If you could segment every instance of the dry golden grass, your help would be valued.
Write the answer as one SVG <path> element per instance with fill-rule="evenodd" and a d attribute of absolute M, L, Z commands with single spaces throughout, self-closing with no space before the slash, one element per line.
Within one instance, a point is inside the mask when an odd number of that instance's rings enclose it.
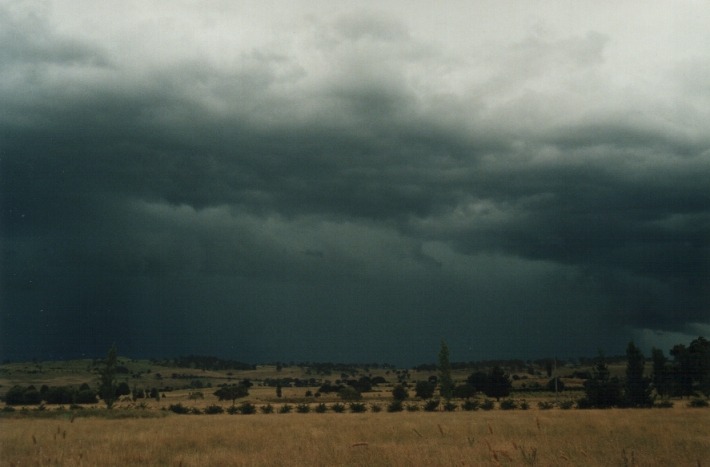
<path fill-rule="evenodd" d="M 173 415 L 162 418 L 114 420 L 94 418 L 58 419 L 0 418 L 0 462 L 4 465 L 250 465 L 277 466 L 318 465 L 516 465 L 571 466 L 632 465 L 689 466 L 710 465 L 710 416 L 706 410 L 677 408 L 665 410 L 577 410 L 410 413 L 321 414 L 219 415 Z"/>

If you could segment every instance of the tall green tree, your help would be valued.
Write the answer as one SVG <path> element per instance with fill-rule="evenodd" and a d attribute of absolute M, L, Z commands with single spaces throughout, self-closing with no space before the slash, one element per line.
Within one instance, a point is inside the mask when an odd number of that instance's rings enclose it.
<path fill-rule="evenodd" d="M 453 394 L 454 385 L 451 374 L 451 367 L 449 355 L 449 350 L 446 343 L 442 338 L 439 356 L 439 364 L 438 366 L 439 374 L 440 394 L 444 399 L 449 400 L 452 398 Z"/>
<path fill-rule="evenodd" d="M 116 380 L 117 364 L 117 350 L 114 343 L 109 350 L 106 358 L 99 369 L 99 395 L 106 405 L 107 409 L 111 409 L 117 399 L 117 391 L 118 385 Z"/>
<path fill-rule="evenodd" d="M 643 376 L 645 363 L 645 358 L 639 348 L 631 341 L 628 345 L 626 351 L 627 362 L 625 386 L 625 400 L 628 405 L 634 407 L 646 407 L 652 405 L 652 400 L 650 394 L 651 389 L 649 380 Z"/>

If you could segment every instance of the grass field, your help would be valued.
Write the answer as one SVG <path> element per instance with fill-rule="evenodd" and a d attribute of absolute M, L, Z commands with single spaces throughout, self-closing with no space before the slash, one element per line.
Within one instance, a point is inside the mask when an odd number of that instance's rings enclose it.
<path fill-rule="evenodd" d="M 66 418 L 43 419 L 7 417 L 0 419 L 0 462 L 4 465 L 256 465 L 272 466 L 299 465 L 544 465 L 596 466 L 621 465 L 697 466 L 710 465 L 710 418 L 707 411 L 680 407 L 671 409 L 617 410 L 575 410 L 463 412 L 365 413 L 218 415 L 171 415 L 144 419 Z"/>

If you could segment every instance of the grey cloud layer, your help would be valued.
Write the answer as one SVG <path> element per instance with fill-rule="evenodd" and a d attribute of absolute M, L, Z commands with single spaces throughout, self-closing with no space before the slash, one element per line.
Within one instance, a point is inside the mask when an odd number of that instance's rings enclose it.
<path fill-rule="evenodd" d="M 27 16 L 4 7 L 1 42 L 11 44 L 0 53 L 1 142 L 3 270 L 3 331 L 43 332 L 49 343 L 42 352 L 76 351 L 53 335 L 66 316 L 80 316 L 92 330 L 106 320 L 131 337 L 133 347 L 145 346 L 145 315 L 175 321 L 175 331 L 161 334 L 168 348 L 187 335 L 195 346 L 222 353 L 233 351 L 230 336 L 252 350 L 249 358 L 283 357 L 268 335 L 284 340 L 294 325 L 309 339 L 330 331 L 329 349 L 345 358 L 354 358 L 348 331 L 326 323 L 349 322 L 361 333 L 373 332 L 359 320 L 368 319 L 386 341 L 385 328 L 406 321 L 402 338 L 372 345 L 372 352 L 406 353 L 409 342 L 454 334 L 457 348 L 475 353 L 495 343 L 502 353 L 540 348 L 538 334 L 549 326 L 595 350 L 605 339 L 628 339 L 628 329 L 683 331 L 695 323 L 709 323 L 710 162 L 707 89 L 686 74 L 673 75 L 669 93 L 655 97 L 646 83 L 633 90 L 616 84 L 605 59 L 615 41 L 604 33 L 581 31 L 560 37 L 537 33 L 493 51 L 475 46 L 462 55 L 440 43 L 426 42 L 393 17 L 368 12 L 304 22 L 291 44 L 271 44 L 225 52 L 223 61 L 188 50 L 154 62 L 130 62 L 131 54 L 67 34 L 40 14 Z M 220 330 L 201 329 L 199 314 L 252 326 L 252 333 L 233 323 Z M 27 317 L 47 308 L 54 331 L 42 330 Z M 325 358 L 304 342 L 291 344 L 302 355 Z M 515 315 L 521 324 L 506 330 L 497 315 Z M 709 73 L 701 60 L 680 66 Z M 75 346 L 104 345 L 79 336 Z M 4 353 L 14 353 L 19 337 L 5 345 Z M 456 322 L 483 330 L 464 334 Z M 193 325 L 213 339 L 189 334 Z"/>

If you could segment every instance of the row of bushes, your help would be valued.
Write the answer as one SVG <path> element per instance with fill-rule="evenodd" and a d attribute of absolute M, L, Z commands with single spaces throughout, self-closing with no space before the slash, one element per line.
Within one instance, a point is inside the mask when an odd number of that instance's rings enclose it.
<path fill-rule="evenodd" d="M 294 405 L 284 404 L 277 408 L 270 404 L 263 405 L 258 407 L 248 402 L 244 402 L 239 405 L 232 405 L 227 408 L 217 405 L 211 405 L 203 409 L 192 407 L 186 407 L 179 403 L 170 405 L 167 410 L 179 414 L 254 414 L 259 411 L 264 414 L 279 413 L 308 413 L 312 412 L 321 413 L 330 412 L 341 413 L 347 412 L 360 413 L 368 411 L 368 406 L 362 402 L 336 403 L 329 406 L 324 403 L 314 406 L 304 403 Z M 404 411 L 415 412 L 420 410 L 433 412 L 441 410 L 451 412 L 460 409 L 464 411 L 493 410 L 497 404 L 489 398 L 481 401 L 475 399 L 466 401 L 460 405 L 450 401 L 443 403 L 437 399 L 431 399 L 422 405 L 416 404 L 405 404 L 401 401 L 397 400 L 390 402 L 384 409 L 388 412 L 400 412 Z M 558 403 L 547 401 L 538 402 L 538 409 L 547 410 L 557 407 L 564 410 L 575 408 L 586 408 L 570 400 L 565 400 Z M 499 404 L 500 410 L 527 410 L 531 407 L 526 400 L 518 401 L 511 399 L 504 399 Z M 710 405 L 706 399 L 694 399 L 688 402 L 688 407 L 706 407 Z M 668 408 L 673 407 L 673 401 L 665 400 L 653 407 Z M 369 410 L 373 412 L 381 412 L 384 408 L 380 405 L 370 404 Z"/>

